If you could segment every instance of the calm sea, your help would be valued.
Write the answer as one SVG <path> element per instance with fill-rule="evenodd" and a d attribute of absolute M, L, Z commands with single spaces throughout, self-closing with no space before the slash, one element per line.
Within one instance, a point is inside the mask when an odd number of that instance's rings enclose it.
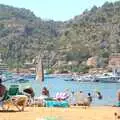
<path fill-rule="evenodd" d="M 83 91 L 86 95 L 89 91 L 93 96 L 95 95 L 95 91 L 100 91 L 102 93 L 103 97 L 103 99 L 101 100 L 96 99 L 98 98 L 93 98 L 93 104 L 96 105 L 112 105 L 116 103 L 116 93 L 119 88 L 120 90 L 120 84 L 118 83 L 94 83 L 90 82 L 89 84 L 89 82 L 83 83 L 75 81 L 64 81 L 66 78 L 62 76 L 57 76 L 59 77 L 55 76 L 57 77 L 46 77 L 44 82 L 42 83 L 38 82 L 40 81 L 36 81 L 33 79 L 29 79 L 30 82 L 29 83 L 25 83 L 19 84 L 21 89 L 21 91 L 24 87 L 28 86 L 32 86 L 35 92 L 36 96 L 40 96 L 41 92 L 41 89 L 45 86 L 49 89 L 50 93 L 50 94 L 53 98 L 57 92 L 61 92 L 66 90 L 66 89 L 70 91 L 70 92 L 72 91 L 76 92 L 77 91 Z M 8 88 L 11 83 L 5 83 L 7 87 L 8 85 Z"/>

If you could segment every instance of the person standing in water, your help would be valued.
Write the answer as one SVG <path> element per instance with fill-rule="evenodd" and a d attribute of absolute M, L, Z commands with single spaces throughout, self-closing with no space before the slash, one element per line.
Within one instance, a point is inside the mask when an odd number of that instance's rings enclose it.
<path fill-rule="evenodd" d="M 117 102 L 118 100 L 117 106 L 120 107 L 120 90 L 118 90 L 117 95 Z"/>
<path fill-rule="evenodd" d="M 90 103 L 92 102 L 92 98 L 91 93 L 90 94 L 89 92 L 87 97 Z"/>
<path fill-rule="evenodd" d="M 42 91 L 42 95 L 47 96 L 49 97 L 50 95 L 49 94 L 49 90 L 45 87 L 43 87 Z"/>
<path fill-rule="evenodd" d="M 69 101 L 70 105 L 75 106 L 76 104 L 75 92 L 73 91 L 72 90 L 70 97 L 69 96 Z"/>
<path fill-rule="evenodd" d="M 96 91 L 97 96 L 100 101 L 103 97 L 101 93 L 102 92 Z"/>

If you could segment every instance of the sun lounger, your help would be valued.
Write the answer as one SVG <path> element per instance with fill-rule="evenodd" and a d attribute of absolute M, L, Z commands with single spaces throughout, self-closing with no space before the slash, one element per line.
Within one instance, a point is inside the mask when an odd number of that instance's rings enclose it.
<path fill-rule="evenodd" d="M 23 95 L 19 95 L 19 86 L 17 85 L 11 85 L 8 91 L 6 91 L 2 100 L 2 108 L 5 110 L 9 110 L 10 106 L 12 105 L 16 106 L 19 111 L 23 111 L 28 99 L 27 96 Z"/>
<path fill-rule="evenodd" d="M 13 105 L 16 106 L 19 111 L 24 111 L 24 108 L 27 103 L 28 99 L 28 97 L 24 95 L 15 95 L 17 96 L 12 96 L 11 99 L 10 99 Z"/>

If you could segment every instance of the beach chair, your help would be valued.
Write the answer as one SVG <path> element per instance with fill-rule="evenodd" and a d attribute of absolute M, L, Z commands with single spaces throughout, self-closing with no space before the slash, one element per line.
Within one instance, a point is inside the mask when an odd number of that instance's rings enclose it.
<path fill-rule="evenodd" d="M 46 100 L 45 102 L 45 106 L 48 107 L 62 107 L 66 108 L 70 106 L 69 105 L 68 101 L 64 100 L 59 101 L 57 100 L 58 101 L 54 100 L 50 101 L 52 100 Z"/>
<path fill-rule="evenodd" d="M 19 85 L 11 85 L 8 91 L 8 95 L 11 96 L 18 95 L 19 93 Z"/>
<path fill-rule="evenodd" d="M 19 91 L 19 86 L 17 85 L 11 85 L 8 91 L 6 91 L 3 98 L 3 102 L 2 106 L 3 110 L 9 110 L 10 106 L 14 106 L 20 111 L 24 111 L 24 108 L 26 104 L 28 99 L 27 96 L 23 95 L 21 95 L 21 93 Z"/>

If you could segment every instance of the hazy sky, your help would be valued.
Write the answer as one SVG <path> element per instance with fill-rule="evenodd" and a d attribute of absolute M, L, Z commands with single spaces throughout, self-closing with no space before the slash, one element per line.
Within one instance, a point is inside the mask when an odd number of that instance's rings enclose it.
<path fill-rule="evenodd" d="M 64 21 L 70 19 L 77 15 L 81 14 L 85 9 L 89 9 L 94 5 L 101 6 L 104 2 L 108 1 L 106 0 L 0 0 L 1 5 L 2 4 L 11 5 L 16 7 L 25 8 L 29 9 L 35 13 L 35 15 L 44 19 L 63 20 L 61 21 Z M 107 0 L 110 1 L 110 2 L 112 1 L 116 1 L 118 0 Z"/>

